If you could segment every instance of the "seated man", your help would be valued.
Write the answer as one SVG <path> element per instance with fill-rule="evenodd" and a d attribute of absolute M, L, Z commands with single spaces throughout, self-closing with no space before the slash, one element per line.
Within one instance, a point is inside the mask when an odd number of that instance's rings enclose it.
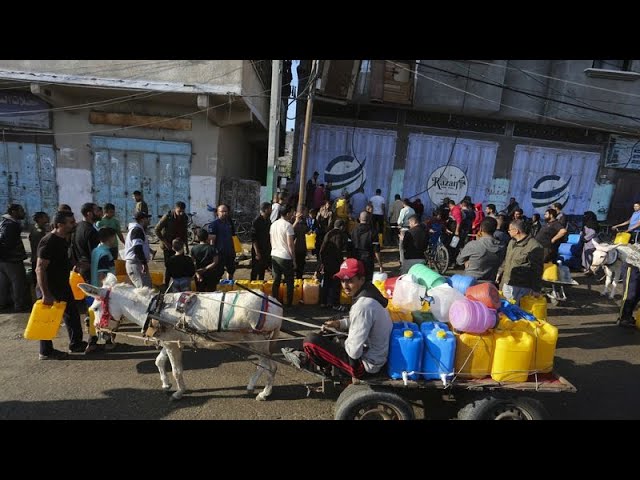
<path fill-rule="evenodd" d="M 348 258 L 341 264 L 340 269 L 334 276 L 340 280 L 346 293 L 354 299 L 348 317 L 338 320 L 331 320 L 324 323 L 323 327 L 348 331 L 348 335 L 343 345 L 334 341 L 332 337 L 316 333 L 308 334 L 303 343 L 304 352 L 294 351 L 289 348 L 282 348 L 283 355 L 297 367 L 301 368 L 311 362 L 327 372 L 333 365 L 351 377 L 360 378 L 366 373 L 377 373 L 383 368 L 387 361 L 392 323 L 386 307 L 388 302 L 370 282 L 366 282 L 364 264 L 353 258 Z"/>
<path fill-rule="evenodd" d="M 497 220 L 491 217 L 486 217 L 480 224 L 480 229 L 476 239 L 466 244 L 457 257 L 457 263 L 465 266 L 465 274 L 474 277 L 478 280 L 483 280 L 494 281 L 496 277 L 498 270 L 504 259 L 506 248 L 494 236 L 497 226 Z"/>

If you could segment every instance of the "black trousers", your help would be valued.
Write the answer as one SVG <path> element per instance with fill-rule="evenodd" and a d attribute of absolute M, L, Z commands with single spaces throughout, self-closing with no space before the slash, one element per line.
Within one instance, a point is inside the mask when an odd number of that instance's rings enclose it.
<path fill-rule="evenodd" d="M 272 289 L 272 296 L 277 299 L 283 274 L 284 276 L 287 287 L 287 297 L 285 301 L 285 306 L 291 306 L 293 302 L 294 284 L 294 278 L 293 261 L 276 257 L 272 257 L 272 270 L 274 279 Z"/>
<path fill-rule="evenodd" d="M 325 271 L 323 280 L 320 291 L 320 304 L 325 305 L 339 305 L 340 290 L 341 288 L 340 280 L 332 277 L 338 270 L 329 272 Z"/>
<path fill-rule="evenodd" d="M 83 332 L 77 306 L 73 297 L 69 297 L 66 301 L 66 307 L 63 316 L 63 320 L 67 329 L 70 341 L 69 345 L 69 349 L 71 349 L 82 343 Z M 40 340 L 40 354 L 47 355 L 51 354 L 54 349 L 52 340 Z"/>
<path fill-rule="evenodd" d="M 304 270 L 306 261 L 306 250 L 304 253 L 298 252 L 295 253 L 296 262 L 296 266 L 295 273 L 296 279 L 302 279 L 303 277 Z"/>
<path fill-rule="evenodd" d="M 165 286 L 169 285 L 170 280 L 170 276 L 168 272 L 167 265 L 167 260 L 176 254 L 173 250 L 168 250 L 164 248 L 162 248 L 165 268 L 164 281 Z"/>
<path fill-rule="evenodd" d="M 623 275 L 625 282 L 621 309 L 620 314 L 620 319 L 626 321 L 633 321 L 633 312 L 640 299 L 640 268 L 627 265 L 626 271 Z"/>
<path fill-rule="evenodd" d="M 264 280 L 265 273 L 267 268 L 271 264 L 271 260 L 269 256 L 262 255 L 261 260 L 256 259 L 255 253 L 252 248 L 252 256 L 251 267 L 250 280 Z"/>

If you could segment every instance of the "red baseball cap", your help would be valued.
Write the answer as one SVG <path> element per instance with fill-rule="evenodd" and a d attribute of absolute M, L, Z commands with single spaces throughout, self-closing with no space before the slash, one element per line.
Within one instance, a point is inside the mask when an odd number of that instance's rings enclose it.
<path fill-rule="evenodd" d="M 348 258 L 341 264 L 339 272 L 334 275 L 334 279 L 335 278 L 342 280 L 347 280 L 352 278 L 357 275 L 365 275 L 365 270 L 363 262 L 354 258 Z"/>

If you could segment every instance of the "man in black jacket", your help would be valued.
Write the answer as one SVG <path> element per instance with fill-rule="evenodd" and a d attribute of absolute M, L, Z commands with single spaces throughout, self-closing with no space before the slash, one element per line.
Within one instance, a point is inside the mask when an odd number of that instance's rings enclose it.
<path fill-rule="evenodd" d="M 165 286 L 168 286 L 169 280 L 169 276 L 167 266 L 167 260 L 175 254 L 172 248 L 172 241 L 177 238 L 182 240 L 187 254 L 189 253 L 188 244 L 188 218 L 185 212 L 186 205 L 182 200 L 175 203 L 175 209 L 170 211 L 162 217 L 155 227 L 155 232 L 162 245 L 163 255 L 165 267 Z"/>
<path fill-rule="evenodd" d="M 380 271 L 382 271 L 382 263 L 380 253 L 379 239 L 377 230 L 372 226 L 371 221 L 370 214 L 366 212 L 361 212 L 359 218 L 359 224 L 353 231 L 351 235 L 353 254 L 355 258 L 363 262 L 365 269 L 365 275 L 366 281 L 371 282 L 373 278 L 374 264 L 374 258 L 376 258 L 380 267 Z"/>
<path fill-rule="evenodd" d="M 409 217 L 409 230 L 405 232 L 401 247 L 404 251 L 404 259 L 401 270 L 401 274 L 406 274 L 413 265 L 425 263 L 425 257 L 424 253 L 427 248 L 428 236 L 423 224 L 421 224 L 417 215 L 413 215 Z"/>
<path fill-rule="evenodd" d="M 25 217 L 25 212 L 22 206 L 17 204 L 11 204 L 0 222 L 0 312 L 7 312 L 10 308 L 9 294 L 11 294 L 14 310 L 18 312 L 27 312 L 31 310 L 30 290 L 28 286 L 25 268 L 23 263 L 27 256 L 21 237 L 21 222 Z"/>

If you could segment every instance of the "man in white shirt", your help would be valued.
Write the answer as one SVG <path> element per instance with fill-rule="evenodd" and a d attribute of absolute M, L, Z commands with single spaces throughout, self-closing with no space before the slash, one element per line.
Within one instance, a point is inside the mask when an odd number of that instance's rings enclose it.
<path fill-rule="evenodd" d="M 281 217 L 273 223 L 270 228 L 271 255 L 272 261 L 272 270 L 274 278 L 272 289 L 272 296 L 277 299 L 282 277 L 284 275 L 287 288 L 287 297 L 285 306 L 290 307 L 293 301 L 294 281 L 294 270 L 296 266 L 294 251 L 294 232 L 291 221 L 294 211 L 293 207 L 289 206 L 283 206 L 280 210 Z"/>
<path fill-rule="evenodd" d="M 381 195 L 381 190 L 376 188 L 375 196 L 371 197 L 369 201 L 373 204 L 373 225 L 380 233 L 384 232 L 385 201 L 385 200 Z"/>
<path fill-rule="evenodd" d="M 409 230 L 409 218 L 415 215 L 415 210 L 410 206 L 412 202 L 406 197 L 403 201 L 403 206 L 398 217 L 399 237 L 399 244 L 401 247 L 399 250 L 400 256 L 400 260 L 401 266 L 404 262 L 404 251 L 402 247 L 403 240 L 405 232 Z"/>
<path fill-rule="evenodd" d="M 397 226 L 398 219 L 400 212 L 404 205 L 402 200 L 400 194 L 395 194 L 395 199 L 390 209 L 389 218 L 388 216 L 390 231 L 389 237 L 393 237 L 394 244 L 397 240 L 398 231 Z"/>

